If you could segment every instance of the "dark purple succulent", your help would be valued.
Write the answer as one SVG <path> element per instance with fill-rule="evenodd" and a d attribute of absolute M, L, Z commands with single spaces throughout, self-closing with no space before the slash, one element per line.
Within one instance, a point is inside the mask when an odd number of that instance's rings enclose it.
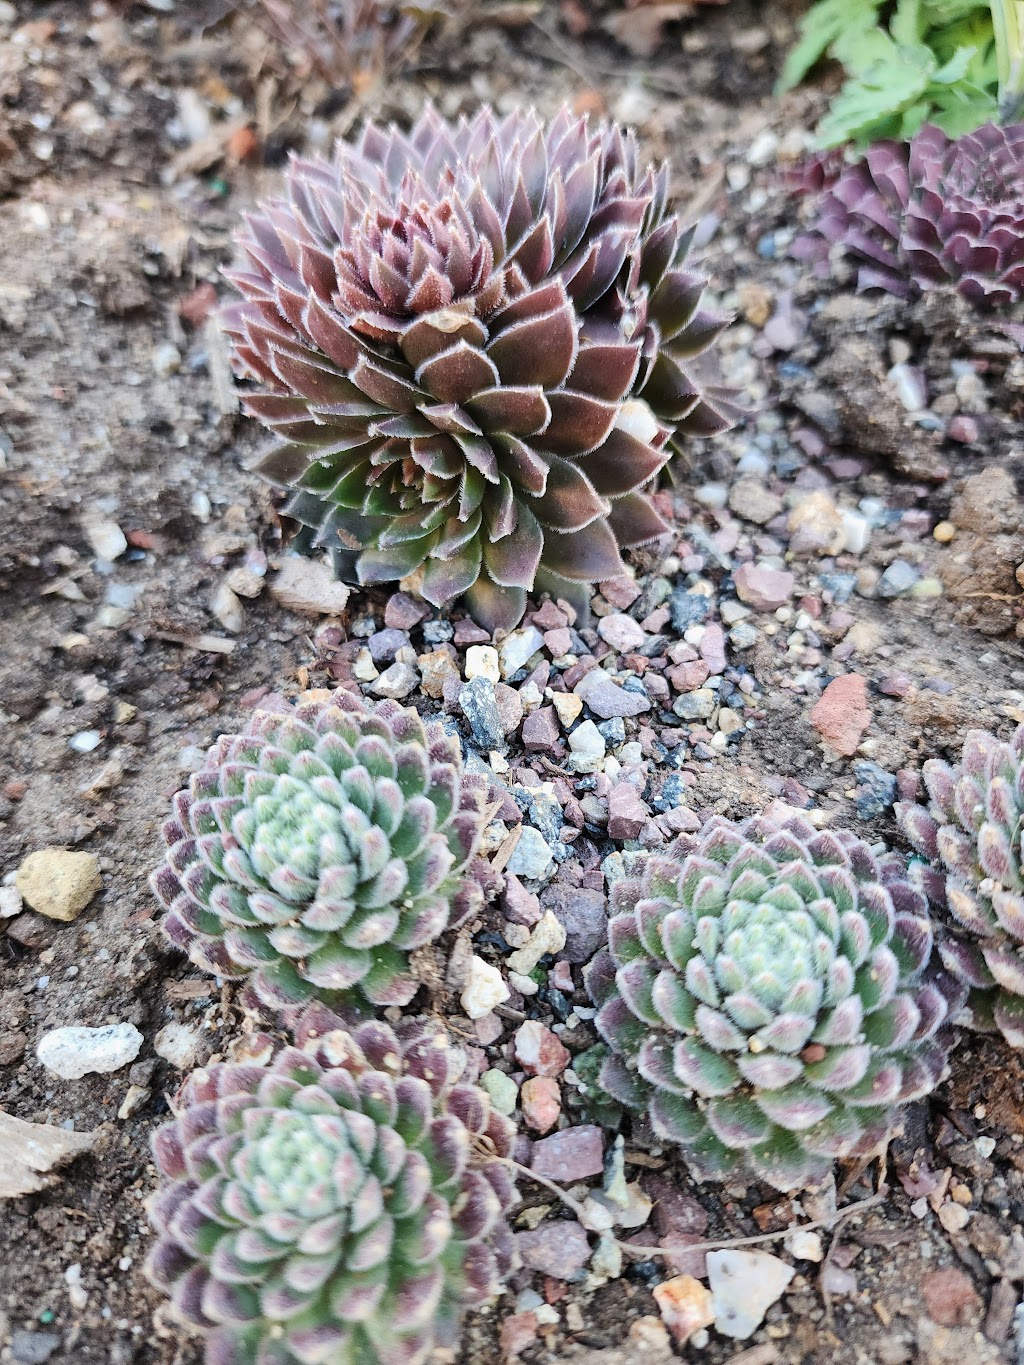
<path fill-rule="evenodd" d="M 550 124 L 523 110 L 499 119 L 489 108 L 452 126 L 428 107 L 408 135 L 369 123 L 356 146 L 340 143 L 333 160 L 295 160 L 288 173 L 285 195 L 252 216 L 240 242 L 250 264 L 231 276 L 244 299 L 225 314 L 239 373 L 255 383 L 245 406 L 280 438 L 257 468 L 293 493 L 286 512 L 309 529 L 304 546 L 333 550 L 338 574 L 363 583 L 389 582 L 422 571 L 422 595 L 440 607 L 463 595 L 476 618 L 490 628 L 510 628 L 522 616 L 527 591 L 535 586 L 578 601 L 582 584 L 621 573 L 620 548 L 650 541 L 668 529 L 645 492 L 683 436 L 719 432 L 731 421 L 726 398 L 696 381 L 690 362 L 716 338 L 724 322 L 700 307 L 704 281 L 683 267 L 690 238 L 666 209 L 668 169 L 640 166 L 634 136 L 563 110 Z"/>
<path fill-rule="evenodd" d="M 1024 124 L 1001 127 L 989 124 L 953 140 L 935 126 L 926 125 L 908 142 L 880 141 L 859 160 L 836 171 L 830 166 L 813 164 L 806 187 L 826 187 L 815 216 L 813 233 L 799 240 L 793 251 L 805 259 L 823 260 L 831 247 L 840 247 L 857 262 L 859 288 L 881 288 L 902 297 L 945 283 L 953 284 L 964 298 L 980 309 L 1000 309 L 1019 303 L 1024 297 Z"/>

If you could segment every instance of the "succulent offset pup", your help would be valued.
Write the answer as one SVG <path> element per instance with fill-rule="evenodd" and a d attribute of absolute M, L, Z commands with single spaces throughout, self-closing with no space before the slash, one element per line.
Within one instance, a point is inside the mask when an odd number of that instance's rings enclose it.
<path fill-rule="evenodd" d="M 339 576 L 366 584 L 394 581 L 422 569 L 422 594 L 440 607 L 463 595 L 476 620 L 493 629 L 515 626 L 533 586 L 581 603 L 582 585 L 623 572 L 619 549 L 653 540 L 668 528 L 644 492 L 684 435 L 716 433 L 730 424 L 732 410 L 722 391 L 700 387 L 689 363 L 717 337 L 725 322 L 699 306 L 704 282 L 682 266 L 691 238 L 666 210 L 667 167 L 640 169 L 635 138 L 608 123 L 589 124 L 565 110 L 547 126 L 531 111 L 498 118 L 490 109 L 450 126 L 429 106 L 408 134 L 368 123 L 355 147 L 340 142 L 333 160 L 293 160 L 284 195 L 250 217 L 240 242 L 249 264 L 230 275 L 244 299 L 224 312 L 239 375 L 255 382 L 245 407 L 280 438 L 256 468 L 293 492 L 285 511 L 309 529 L 298 545 L 331 549 Z"/>
<path fill-rule="evenodd" d="M 969 1003 L 972 1022 L 981 1029 L 998 1029 L 1013 1047 L 1024 1047 L 1024 732 L 1022 725 L 1008 744 L 984 731 L 969 732 L 958 767 L 931 759 L 923 768 L 929 806 L 902 802 L 897 808 L 898 821 L 915 849 L 930 862 L 912 864 L 911 873 L 936 906 L 949 910 L 952 931 L 939 938 L 939 951 L 947 969 L 970 989 Z"/>
<path fill-rule="evenodd" d="M 152 1145 L 162 1187 L 150 1215 L 159 1238 L 147 1261 L 148 1276 L 171 1295 L 176 1315 L 206 1333 L 206 1365 L 420 1365 L 435 1347 L 454 1345 L 463 1312 L 495 1295 L 510 1267 L 512 1242 L 506 1216 L 517 1195 L 505 1165 L 515 1132 L 478 1087 L 458 1083 L 465 1061 L 433 1024 L 408 1022 L 398 1032 L 372 1021 L 350 1031 L 322 1007 L 314 1006 L 299 1020 L 295 1046 L 282 1049 L 265 1065 L 218 1064 L 193 1073 L 180 1092 L 177 1118 L 157 1131 Z M 272 1039 L 249 1039 L 250 1056 L 272 1048 Z"/>
<path fill-rule="evenodd" d="M 951 283 L 966 300 L 983 311 L 1005 308 L 1024 300 L 1024 123 L 1005 127 L 988 124 L 953 141 L 937 127 L 928 125 L 907 142 L 880 141 L 853 165 L 828 167 L 828 187 L 815 215 L 813 233 L 797 242 L 795 252 L 805 258 L 824 260 L 830 247 L 839 245 L 858 262 L 859 288 L 880 288 L 904 298 L 943 283 Z M 807 187 L 820 185 L 821 165 L 811 166 Z"/>
<path fill-rule="evenodd" d="M 847 831 L 817 832 L 801 818 L 779 825 L 757 818 L 738 824 L 714 817 L 698 836 L 681 836 L 666 854 L 647 857 L 639 875 L 614 883 L 608 948 L 588 968 L 587 986 L 599 1009 L 595 1023 L 609 1050 L 599 1077 L 604 1091 L 630 1111 L 647 1114 L 659 1138 L 682 1145 L 687 1160 L 702 1179 L 754 1174 L 786 1192 L 821 1180 L 837 1158 L 871 1155 L 892 1131 L 899 1107 L 930 1092 L 944 1072 L 949 1043 L 945 1025 L 962 998 L 951 979 L 929 967 L 933 941 L 925 897 L 903 880 L 896 859 L 878 860 L 869 846 Z"/>
<path fill-rule="evenodd" d="M 435 940 L 450 923 L 459 923 L 482 902 L 471 868 L 483 822 L 484 780 L 463 772 L 458 741 L 435 723 L 425 725 L 414 711 L 385 700 L 372 709 L 358 696 L 341 691 L 309 695 L 291 713 L 257 712 L 243 734 L 222 736 L 208 753 L 207 764 L 174 799 L 174 813 L 163 829 L 169 852 L 150 884 L 167 911 L 163 924 L 165 935 L 203 969 L 228 978 L 247 977 L 258 1000 L 274 1008 L 291 1008 L 315 998 L 352 1007 L 403 1005 L 411 1000 L 419 984 L 409 972 L 409 952 Z"/>

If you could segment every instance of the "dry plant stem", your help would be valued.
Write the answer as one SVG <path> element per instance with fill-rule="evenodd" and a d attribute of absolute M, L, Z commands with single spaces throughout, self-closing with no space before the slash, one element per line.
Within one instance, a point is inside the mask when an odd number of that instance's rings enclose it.
<path fill-rule="evenodd" d="M 621 80 L 621 70 L 593 60 L 588 55 L 587 70 L 579 65 L 572 51 L 558 36 L 534 17 L 530 19 L 530 25 L 543 35 L 549 47 L 544 56 L 570 70 L 590 87 L 594 73 Z M 651 72 L 645 69 L 638 73 L 642 84 L 663 94 L 676 95 L 679 90 L 669 82 L 661 80 Z"/>
<path fill-rule="evenodd" d="M 783 1229 L 742 1238 L 703 1241 L 684 1246 L 657 1247 L 641 1246 L 615 1239 L 617 1245 L 624 1252 L 645 1257 L 653 1256 L 670 1257 L 684 1251 L 689 1254 L 763 1244 L 782 1239 L 794 1233 L 824 1229 L 832 1229 L 851 1216 L 865 1212 L 881 1203 L 886 1197 L 887 1191 L 881 1191 L 822 1218 Z M 547 1189 L 575 1213 L 582 1221 L 585 1213 L 583 1206 L 551 1180 L 533 1171 L 511 1158 L 498 1157 L 488 1152 L 490 1159 L 496 1160 L 516 1171 L 518 1175 Z"/>

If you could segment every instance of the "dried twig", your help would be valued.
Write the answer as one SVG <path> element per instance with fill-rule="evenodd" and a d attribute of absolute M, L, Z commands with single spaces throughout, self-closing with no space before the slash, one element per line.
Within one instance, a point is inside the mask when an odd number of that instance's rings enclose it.
<path fill-rule="evenodd" d="M 710 1240 L 690 1244 L 683 1248 L 676 1246 L 665 1247 L 641 1246 L 616 1239 L 616 1243 L 622 1251 L 645 1259 L 653 1256 L 668 1257 L 678 1255 L 682 1249 L 688 1254 L 750 1246 L 777 1241 L 798 1232 L 826 1229 L 831 1230 L 853 1215 L 860 1214 L 881 1203 L 887 1196 L 886 1189 L 823 1217 L 779 1230 L 741 1238 Z M 500 1162 L 516 1172 L 519 1177 L 529 1180 L 547 1189 L 554 1194 L 583 1221 L 585 1211 L 582 1205 L 554 1182 L 511 1158 L 500 1157 L 488 1151 L 489 1158 Z"/>

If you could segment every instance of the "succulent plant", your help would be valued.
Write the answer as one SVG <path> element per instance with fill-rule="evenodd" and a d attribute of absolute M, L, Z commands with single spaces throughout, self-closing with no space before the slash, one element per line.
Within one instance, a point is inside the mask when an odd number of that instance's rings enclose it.
<path fill-rule="evenodd" d="M 256 468 L 293 493 L 285 511 L 309 530 L 299 546 L 330 548 L 338 575 L 367 584 L 397 580 L 422 569 L 422 594 L 440 607 L 463 595 L 477 620 L 491 628 L 510 628 L 524 613 L 526 591 L 536 584 L 579 602 L 582 584 L 622 572 L 620 547 L 649 542 L 668 528 L 643 491 L 669 459 L 673 442 L 691 434 L 711 434 L 728 426 L 731 410 L 722 391 L 701 388 L 690 368 L 725 324 L 700 306 L 703 282 L 683 267 L 690 237 L 666 211 L 667 169 L 639 167 L 635 138 L 604 122 L 593 127 L 565 110 L 546 127 L 532 111 L 497 117 L 488 109 L 450 126 L 429 106 L 408 135 L 368 123 L 355 147 L 340 143 L 333 160 L 293 160 L 285 194 L 251 217 L 240 242 L 249 264 L 230 275 L 244 299 L 224 314 L 240 375 L 255 382 L 246 408 L 280 438 Z"/>
<path fill-rule="evenodd" d="M 256 20 L 278 41 L 300 54 L 304 65 L 332 84 L 347 83 L 361 92 L 387 70 L 407 64 L 430 27 L 451 15 L 451 8 L 440 0 L 247 0 Z"/>
<path fill-rule="evenodd" d="M 502 1159 L 512 1150 L 513 1129 L 479 1088 L 460 1083 L 464 1060 L 434 1024 L 407 1022 L 397 1031 L 374 1021 L 349 1030 L 318 1005 L 299 1020 L 295 1045 L 271 1055 L 272 1039 L 249 1038 L 247 1051 L 269 1065 L 219 1063 L 191 1074 L 178 1097 L 177 1117 L 156 1132 L 152 1146 L 162 1186 L 149 1216 L 159 1236 L 147 1262 L 147 1275 L 170 1295 L 177 1316 L 206 1333 L 206 1365 L 419 1365 L 435 1346 L 453 1345 L 464 1308 L 479 1305 L 495 1293 L 510 1267 L 512 1238 L 505 1217 L 517 1194 Z"/>
<path fill-rule="evenodd" d="M 588 968 L 587 985 L 598 1008 L 595 1025 L 609 1050 L 599 1077 L 605 1091 L 630 1111 L 646 1114 L 660 1139 L 679 1144 L 702 1179 L 754 1174 L 784 1191 L 818 1181 L 838 1158 L 871 1153 L 889 1134 L 899 1107 L 930 1092 L 942 1075 L 949 1047 L 943 1026 L 960 998 L 955 983 L 929 966 L 933 939 L 924 896 L 903 879 L 895 858 L 879 859 L 868 845 L 847 831 L 817 832 L 802 818 L 778 824 L 759 818 L 737 824 L 715 817 L 698 836 L 683 836 L 666 852 L 643 861 L 640 875 L 613 883 L 609 946 Z"/>
<path fill-rule="evenodd" d="M 337 1005 L 405 1005 L 419 987 L 409 968 L 409 953 L 429 943 L 476 908 L 482 897 L 471 867 L 482 825 L 483 779 L 463 773 L 458 741 L 435 723 L 424 725 L 415 712 L 387 700 L 371 709 L 357 696 L 342 691 L 311 695 L 291 712 L 258 712 L 242 734 L 222 736 L 208 752 L 206 765 L 174 799 L 172 816 L 163 828 L 168 854 L 150 884 L 167 912 L 162 925 L 168 938 L 202 968 L 227 978 L 248 978 L 257 999 L 272 1007 L 289 1009 L 315 998 Z"/>
<path fill-rule="evenodd" d="M 960 764 L 955 767 L 933 759 L 923 766 L 929 804 L 901 803 L 897 806 L 898 821 L 913 846 L 929 862 L 912 864 L 910 872 L 935 905 L 948 911 L 951 931 L 939 937 L 939 951 L 946 968 L 970 989 L 969 1004 L 972 1022 L 981 1029 L 998 1028 L 1012 1046 L 1024 1048 L 1024 758 L 1024 729 L 1022 725 L 1008 743 L 999 742 L 990 732 L 971 731 L 966 738 Z"/>
<path fill-rule="evenodd" d="M 812 234 L 799 240 L 794 250 L 805 258 L 822 260 L 837 245 L 857 261 L 859 288 L 881 288 L 902 297 L 945 283 L 952 284 L 967 301 L 982 310 L 1008 307 L 1024 299 L 1024 123 L 1005 127 L 988 124 L 953 141 L 935 126 L 926 126 L 908 142 L 882 141 L 871 147 L 860 161 L 837 170 L 817 207 Z M 815 163 L 808 187 L 821 182 L 822 166 Z"/>

